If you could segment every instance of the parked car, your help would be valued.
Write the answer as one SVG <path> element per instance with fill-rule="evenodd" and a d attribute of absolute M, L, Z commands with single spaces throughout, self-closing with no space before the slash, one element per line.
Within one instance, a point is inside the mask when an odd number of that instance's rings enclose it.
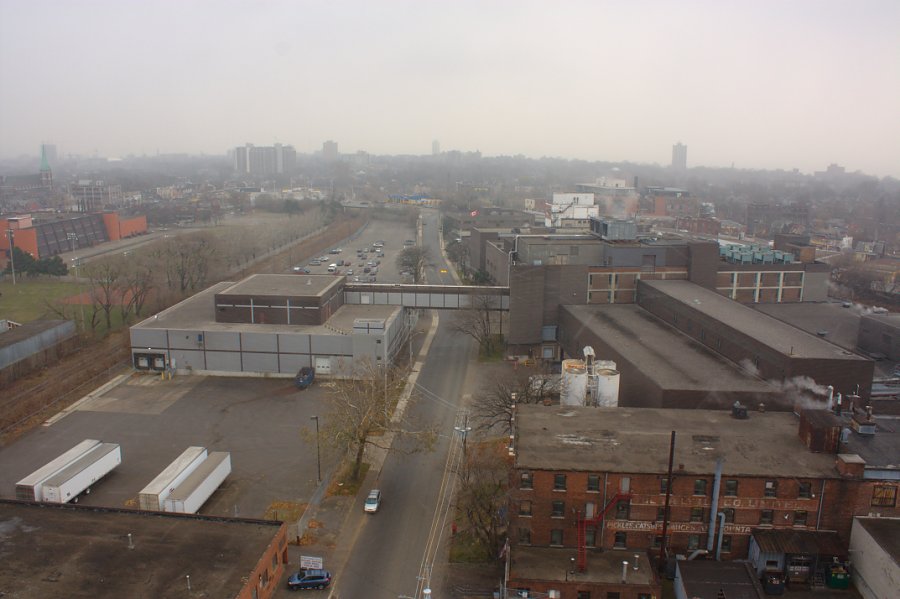
<path fill-rule="evenodd" d="M 322 262 L 321 261 L 317 259 L 314 259 L 310 261 L 309 265 L 312 266 L 317 266 L 321 265 Z"/>
<path fill-rule="evenodd" d="M 291 576 L 288 580 L 288 587 L 290 590 L 307 589 L 323 589 L 328 587 L 332 579 L 331 573 L 325 570 L 315 569 L 304 570 L 302 569 Z"/>
<path fill-rule="evenodd" d="M 294 266 L 292 270 L 296 273 L 308 274 L 311 272 L 309 268 L 301 266 Z"/>
<path fill-rule="evenodd" d="M 354 274 L 354 270 L 351 268 L 352 269 L 348 269 L 346 273 L 348 276 L 352 276 Z"/>
<path fill-rule="evenodd" d="M 364 511 L 368 513 L 373 513 L 377 512 L 380 506 L 381 500 L 381 494 L 380 490 L 374 489 L 369 492 L 364 503 Z"/>

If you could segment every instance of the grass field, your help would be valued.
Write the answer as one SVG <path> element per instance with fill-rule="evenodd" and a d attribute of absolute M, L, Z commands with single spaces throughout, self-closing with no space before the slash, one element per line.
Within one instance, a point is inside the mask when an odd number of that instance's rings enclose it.
<path fill-rule="evenodd" d="M 26 279 L 17 279 L 17 285 L 13 285 L 10 278 L 0 283 L 0 319 L 8 319 L 20 323 L 24 323 L 43 318 L 57 318 L 47 306 L 47 303 L 65 297 L 78 294 L 82 285 L 73 282 L 41 279 Z"/>

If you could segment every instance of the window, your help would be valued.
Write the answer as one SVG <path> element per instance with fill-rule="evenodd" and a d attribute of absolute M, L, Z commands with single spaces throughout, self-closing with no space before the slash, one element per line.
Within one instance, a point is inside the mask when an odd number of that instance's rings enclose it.
<path fill-rule="evenodd" d="M 577 591 L 577 599 L 591 599 L 591 593 L 587 591 Z"/>
<path fill-rule="evenodd" d="M 550 544 L 552 545 L 561 546 L 563 543 L 563 529 L 552 529 L 550 537 Z"/>
<path fill-rule="evenodd" d="M 796 526 L 806 526 L 807 522 L 807 511 L 799 510 L 794 512 L 794 516 L 793 523 Z"/>
<path fill-rule="evenodd" d="M 564 501 L 552 501 L 552 512 L 551 516 L 555 518 L 560 518 L 564 517 L 565 513 Z"/>
<path fill-rule="evenodd" d="M 871 505 L 875 507 L 896 507 L 897 490 L 897 486 L 881 485 L 876 485 L 873 489 L 873 495 Z"/>
<path fill-rule="evenodd" d="M 690 522 L 703 522 L 704 518 L 703 515 L 704 509 L 701 507 L 697 508 L 691 508 Z"/>
<path fill-rule="evenodd" d="M 528 528 L 519 528 L 518 533 L 518 543 L 528 545 L 531 543 L 531 530 Z"/>
<path fill-rule="evenodd" d="M 554 474 L 554 490 L 566 490 L 566 474 Z"/>
<path fill-rule="evenodd" d="M 519 515 L 524 516 L 532 516 L 532 502 L 527 500 L 519 502 Z"/>
<path fill-rule="evenodd" d="M 774 518 L 773 510 L 762 510 L 760 514 L 760 519 L 759 523 L 762 525 L 768 525 L 773 523 L 773 516 Z"/>
<path fill-rule="evenodd" d="M 616 532 L 614 539 L 614 548 L 626 548 L 627 536 L 625 532 Z"/>
<path fill-rule="evenodd" d="M 599 475 L 594 474 L 588 475 L 587 484 L 587 490 L 590 492 L 599 492 L 600 488 L 600 479 Z"/>
<path fill-rule="evenodd" d="M 724 487 L 724 495 L 733 497 L 738 496 L 738 480 L 726 480 Z"/>
<path fill-rule="evenodd" d="M 620 520 L 629 520 L 629 511 L 630 503 L 627 501 L 619 501 L 616 505 L 615 519 Z"/>
<path fill-rule="evenodd" d="M 692 534 L 688 536 L 688 550 L 694 550 L 699 548 L 700 544 L 700 535 Z"/>
<path fill-rule="evenodd" d="M 520 489 L 533 489 L 533 474 L 530 472 L 522 472 L 520 475 Z"/>
<path fill-rule="evenodd" d="M 277 570 L 278 564 L 278 555 L 279 554 L 275 553 L 272 556 L 272 569 L 274 573 Z"/>
<path fill-rule="evenodd" d="M 722 538 L 722 544 L 721 546 L 722 552 L 730 552 L 732 547 L 732 535 L 724 535 Z"/>
<path fill-rule="evenodd" d="M 765 481 L 764 496 L 767 497 L 777 497 L 777 481 L 770 480 Z"/>
<path fill-rule="evenodd" d="M 658 507 L 657 509 L 656 520 L 657 522 L 661 522 L 664 521 L 665 517 L 665 507 Z"/>
<path fill-rule="evenodd" d="M 585 543 L 586 547 L 596 547 L 596 530 L 593 528 L 587 528 L 585 531 Z"/>
<path fill-rule="evenodd" d="M 647 593 L 639 593 L 638 595 L 638 599 L 651 599 L 651 595 Z"/>
<path fill-rule="evenodd" d="M 707 480 L 703 479 L 697 479 L 694 484 L 694 488 L 693 495 L 701 495 L 705 496 L 707 488 Z"/>
<path fill-rule="evenodd" d="M 722 510 L 725 516 L 725 523 L 734 523 L 735 515 L 735 510 L 732 508 L 726 508 Z"/>
<path fill-rule="evenodd" d="M 661 479 L 660 480 L 660 494 L 666 494 L 668 486 L 668 480 L 667 478 L 663 478 Z"/>
<path fill-rule="evenodd" d="M 812 494 L 811 493 L 811 483 L 807 482 L 799 482 L 798 498 L 811 498 Z"/>
<path fill-rule="evenodd" d="M 662 541 L 662 535 L 655 535 L 653 541 L 653 545 L 652 543 L 653 548 L 657 548 L 661 547 Z"/>
<path fill-rule="evenodd" d="M 620 593 L 618 592 L 607 592 L 606 597 L 606 599 L 620 599 Z"/>

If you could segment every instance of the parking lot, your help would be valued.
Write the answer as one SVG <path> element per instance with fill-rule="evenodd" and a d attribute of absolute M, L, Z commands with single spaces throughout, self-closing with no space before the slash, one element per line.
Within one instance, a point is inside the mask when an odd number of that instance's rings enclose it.
<path fill-rule="evenodd" d="M 95 486 L 90 494 L 80 497 L 82 504 L 137 508 L 137 493 L 188 446 L 204 446 L 210 450 L 231 452 L 233 472 L 202 509 L 200 513 L 258 518 L 263 517 L 272 502 L 305 502 L 316 488 L 316 446 L 300 437 L 302 427 L 314 430 L 311 415 L 325 415 L 326 389 L 318 384 L 299 392 L 289 380 L 189 376 L 164 381 L 159 376 L 135 374 L 104 394 L 89 399 L 50 426 L 41 426 L 0 451 L 0 496 L 14 499 L 16 482 L 88 437 L 122 445 L 123 462 Z M 326 471 L 335 462 L 323 446 L 322 467 Z"/>
<path fill-rule="evenodd" d="M 402 282 L 396 264 L 397 255 L 404 247 L 404 241 L 408 239 L 415 240 L 415 233 L 411 227 L 402 224 L 378 220 L 370 223 L 356 239 L 346 241 L 341 245 L 329 249 L 336 253 L 327 251 L 304 262 L 295 264 L 293 272 L 304 275 L 304 269 L 313 274 L 328 274 L 329 265 L 337 264 L 335 275 L 345 275 L 351 283 L 358 277 L 361 282 L 368 282 L 371 277 L 375 277 L 375 282 Z M 373 273 L 364 272 L 367 267 L 371 270 L 376 261 L 377 272 Z M 376 242 L 384 242 L 383 248 L 376 247 Z M 369 250 L 362 255 L 357 250 Z"/>

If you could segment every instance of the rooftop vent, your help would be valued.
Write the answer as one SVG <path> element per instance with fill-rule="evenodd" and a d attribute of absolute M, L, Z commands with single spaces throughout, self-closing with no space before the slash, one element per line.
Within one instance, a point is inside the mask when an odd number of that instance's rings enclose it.
<path fill-rule="evenodd" d="M 853 430 L 862 435 L 875 435 L 877 430 L 875 420 L 874 420 L 871 406 L 867 406 L 865 415 L 854 415 L 851 420 L 851 426 Z"/>
<path fill-rule="evenodd" d="M 748 414 L 747 407 L 743 405 L 737 400 L 732 407 L 732 417 L 736 419 L 748 419 Z"/>

